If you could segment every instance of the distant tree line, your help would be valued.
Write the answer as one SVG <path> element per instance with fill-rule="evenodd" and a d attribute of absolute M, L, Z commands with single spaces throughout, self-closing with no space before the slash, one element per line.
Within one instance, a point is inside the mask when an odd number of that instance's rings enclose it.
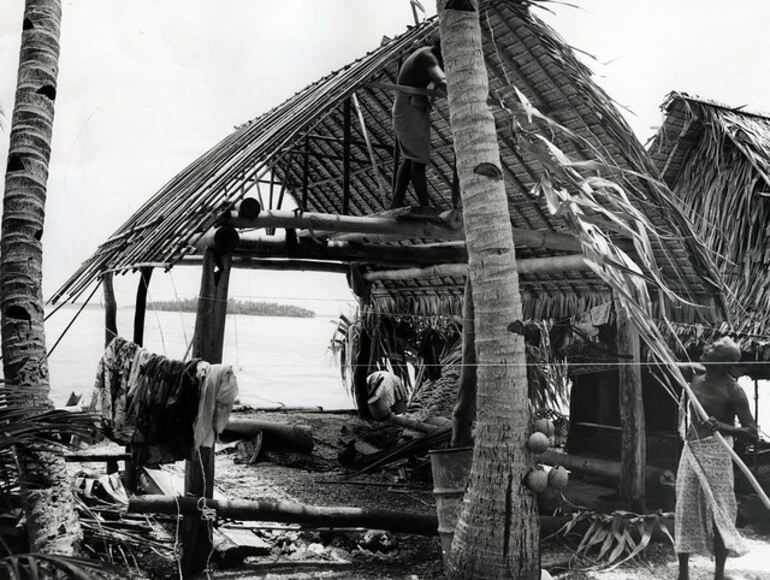
<path fill-rule="evenodd" d="M 302 318 L 312 318 L 316 315 L 314 311 L 301 307 L 270 302 L 256 302 L 235 300 L 229 299 L 227 310 L 228 314 L 235 314 L 259 316 L 293 317 Z M 197 298 L 189 298 L 174 300 L 152 302 L 148 308 L 165 311 L 197 312 Z"/>

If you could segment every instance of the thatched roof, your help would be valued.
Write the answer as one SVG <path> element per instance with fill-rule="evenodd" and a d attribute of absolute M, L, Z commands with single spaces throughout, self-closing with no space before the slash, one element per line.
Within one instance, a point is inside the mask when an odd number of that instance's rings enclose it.
<path fill-rule="evenodd" d="M 357 114 L 353 113 L 349 212 L 355 216 L 382 212 L 387 205 L 394 163 L 394 136 L 391 125 L 392 92 L 375 83 L 395 83 L 400 60 L 427 40 L 438 28 L 434 18 L 391 40 L 342 69 L 333 72 L 237 130 L 183 170 L 141 208 L 68 280 L 52 300 L 77 296 L 105 270 L 130 271 L 147 264 L 169 267 L 193 251 L 192 243 L 245 196 L 254 194 L 254 180 L 271 168 L 286 184 L 286 193 L 302 199 L 305 146 L 308 150 L 306 211 L 342 213 L 343 135 L 345 101 L 356 95 L 367 134 L 363 132 Z M 656 265 L 669 287 L 702 308 L 678 307 L 673 318 L 696 321 L 719 301 L 720 288 L 713 263 L 663 185 L 633 175 L 655 175 L 655 167 L 610 99 L 592 80 L 590 71 L 555 32 L 531 14 L 524 0 L 485 0 L 480 10 L 491 93 L 511 96 L 514 84 L 539 111 L 572 133 L 554 130 L 547 136 L 574 162 L 594 160 L 598 152 L 604 159 L 602 175 L 622 185 L 632 203 L 660 232 L 651 242 Z M 496 105 L 495 113 L 512 225 L 520 228 L 568 233 L 567 221 L 549 211 L 545 200 L 531 193 L 545 174 L 541 160 L 517 144 L 508 110 Z M 522 275 L 521 284 L 526 317 L 568 317 L 612 298 L 609 288 L 591 271 Z M 375 282 L 371 294 L 378 308 L 393 312 L 459 312 L 464 280 L 460 277 L 425 280 Z M 429 173 L 429 195 L 436 208 L 450 209 L 453 148 L 446 101 L 438 100 L 432 115 L 433 163 Z M 520 247 L 516 253 L 522 258 L 560 255 L 559 251 Z M 375 161 L 373 165 L 365 141 L 370 138 Z M 589 217 L 606 227 L 606 220 L 598 214 Z"/>
<path fill-rule="evenodd" d="M 698 342 L 709 339 L 716 334 L 730 334 L 739 341 L 747 354 L 752 353 L 765 360 L 770 359 L 770 194 L 770 117 L 756 114 L 678 93 L 671 93 L 662 106 L 665 113 L 664 123 L 650 145 L 649 150 L 665 181 L 679 200 L 681 206 L 704 241 L 715 253 L 723 277 L 729 288 L 727 297 L 732 325 L 724 323 L 715 327 L 680 327 L 680 335 L 688 342 Z"/>

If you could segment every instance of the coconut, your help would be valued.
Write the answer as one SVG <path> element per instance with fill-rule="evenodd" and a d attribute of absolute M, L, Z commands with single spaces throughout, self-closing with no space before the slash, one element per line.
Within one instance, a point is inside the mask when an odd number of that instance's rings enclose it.
<path fill-rule="evenodd" d="M 527 445 L 531 453 L 536 454 L 541 454 L 547 450 L 549 446 L 549 442 L 548 437 L 544 434 L 540 432 L 534 432 L 529 438 Z"/>
<path fill-rule="evenodd" d="M 536 493 L 544 492 L 548 485 L 548 475 L 545 471 L 537 469 L 533 469 L 526 475 L 526 484 L 529 489 Z"/>
<path fill-rule="evenodd" d="M 560 491 L 566 488 L 569 478 L 567 470 L 561 466 L 556 466 L 549 471 L 548 478 L 548 485 L 554 489 Z"/>
<path fill-rule="evenodd" d="M 551 437 L 555 434 L 555 429 L 554 425 L 552 421 L 544 418 L 536 419 L 534 426 L 536 432 L 544 433 L 547 437 Z"/>

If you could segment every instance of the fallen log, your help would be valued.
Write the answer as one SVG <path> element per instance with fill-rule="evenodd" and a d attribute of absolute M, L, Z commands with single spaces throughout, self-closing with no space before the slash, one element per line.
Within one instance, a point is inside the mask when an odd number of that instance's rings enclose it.
<path fill-rule="evenodd" d="M 294 425 L 287 423 L 280 423 L 254 419 L 231 418 L 228 422 L 223 433 L 225 438 L 229 435 L 235 434 L 249 436 L 256 436 L 260 431 L 265 435 L 265 442 L 274 443 L 307 453 L 313 452 L 314 444 L 311 427 L 307 425 Z"/>
<path fill-rule="evenodd" d="M 430 536 L 438 536 L 437 516 L 431 515 L 422 515 L 395 511 L 342 507 L 313 506 L 295 503 L 276 501 L 232 501 L 207 499 L 206 508 L 216 509 L 218 517 L 235 519 L 241 521 L 259 521 L 300 524 L 304 527 L 315 529 L 326 528 L 338 530 L 343 529 L 363 528 Z M 162 496 L 144 495 L 129 498 L 127 513 L 142 514 L 155 513 L 173 515 L 191 515 L 199 512 L 198 499 L 193 497 L 177 498 Z M 571 519 L 566 516 L 556 516 L 540 515 L 541 536 L 547 536 L 557 532 Z M 588 526 L 586 521 L 575 528 L 576 533 L 583 533 Z M 654 540 L 665 539 L 664 533 L 656 533 Z M 665 523 L 670 530 L 673 519 L 666 519 Z"/>
<path fill-rule="evenodd" d="M 437 518 L 433 515 L 421 515 L 394 511 L 356 508 L 315 506 L 279 501 L 229 501 L 208 499 L 205 504 L 207 508 L 215 509 L 219 517 L 229 518 L 241 521 L 262 521 L 316 525 L 327 527 L 357 527 L 423 535 L 437 535 Z M 129 500 L 128 513 L 151 513 L 192 515 L 199 513 L 198 498 L 192 497 L 178 498 L 148 495 L 140 497 L 133 497 Z"/>
<path fill-rule="evenodd" d="M 553 466 L 560 465 L 570 470 L 587 475 L 599 476 L 614 480 L 619 482 L 621 477 L 621 462 L 591 457 L 568 454 L 549 449 L 539 456 L 538 461 L 543 464 Z M 676 482 L 675 474 L 669 470 L 647 465 L 645 471 L 645 479 L 646 485 L 658 488 L 662 486 L 674 486 Z"/>

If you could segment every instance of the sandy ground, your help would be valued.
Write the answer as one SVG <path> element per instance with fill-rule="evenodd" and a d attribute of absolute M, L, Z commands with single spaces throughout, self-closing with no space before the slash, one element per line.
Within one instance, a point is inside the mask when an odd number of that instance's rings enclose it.
<path fill-rule="evenodd" d="M 314 505 L 363 507 L 394 510 L 422 514 L 435 514 L 435 507 L 427 469 L 414 471 L 408 483 L 400 480 L 397 470 L 356 477 L 351 483 L 342 481 L 349 472 L 339 467 L 336 460 L 341 439 L 356 437 L 358 448 L 367 449 L 367 438 L 373 440 L 373 434 L 354 417 L 342 415 L 316 414 L 238 414 L 237 416 L 307 424 L 313 428 L 315 447 L 311 458 L 277 457 L 251 465 L 236 462 L 236 453 L 224 451 L 217 454 L 215 479 L 218 490 L 230 499 L 252 500 L 277 499 Z M 261 530 L 257 534 L 273 546 L 270 555 L 248 558 L 243 566 L 232 570 L 219 570 L 214 563 L 205 578 L 220 579 L 240 578 L 281 580 L 319 578 L 342 579 L 392 579 L 431 580 L 445 577 L 438 538 L 404 534 L 388 534 L 387 550 L 362 546 L 364 532 L 328 533 Z M 579 537 L 565 541 L 557 537 L 541 546 L 541 564 L 557 578 L 610 580 L 675 578 L 677 572 L 675 555 L 670 544 L 652 544 L 646 558 L 613 570 L 591 571 L 588 563 L 579 561 L 574 554 Z M 750 551 L 745 557 L 728 560 L 727 570 L 731 577 L 749 580 L 770 579 L 770 539 L 749 531 L 747 533 Z M 692 556 L 691 561 L 691 579 L 713 578 L 713 563 L 708 557 Z M 147 570 L 152 578 L 177 578 L 175 563 L 154 563 Z M 182 472 L 182 463 L 168 468 L 179 476 Z"/>

